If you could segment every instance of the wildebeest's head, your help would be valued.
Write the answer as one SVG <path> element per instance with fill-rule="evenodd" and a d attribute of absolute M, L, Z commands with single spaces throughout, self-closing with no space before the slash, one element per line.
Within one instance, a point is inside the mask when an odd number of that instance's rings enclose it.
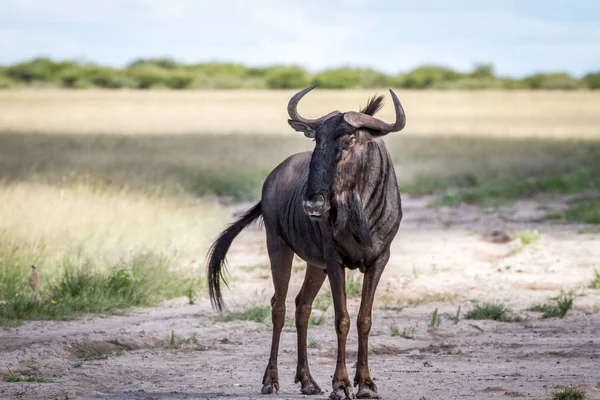
<path fill-rule="evenodd" d="M 331 197 L 334 191 L 338 194 L 352 189 L 358 180 L 358 174 L 363 163 L 369 162 L 362 157 L 368 142 L 373 139 L 404 128 L 406 121 L 403 109 L 395 93 L 390 89 L 391 95 L 395 106 L 396 120 L 393 124 L 386 123 L 372 116 L 383 106 L 383 96 L 374 97 L 370 99 L 366 107 L 359 112 L 350 111 L 343 113 L 335 111 L 317 119 L 308 119 L 300 116 L 297 110 L 297 106 L 301 98 L 317 85 L 313 85 L 302 90 L 293 96 L 288 104 L 289 124 L 297 131 L 304 132 L 305 136 L 314 139 L 316 143 L 311 160 L 307 186 L 303 201 L 303 208 L 307 215 L 316 219 L 324 217 L 331 207 Z"/>

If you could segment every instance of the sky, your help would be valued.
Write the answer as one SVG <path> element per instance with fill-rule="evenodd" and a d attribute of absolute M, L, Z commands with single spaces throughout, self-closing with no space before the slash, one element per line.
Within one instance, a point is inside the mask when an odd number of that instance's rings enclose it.
<path fill-rule="evenodd" d="M 536 72 L 563 71 L 579 77 L 588 72 L 600 70 L 600 0 L 477 0 L 411 0 L 211 0 L 0 0 L 0 65 L 6 65 L 40 56 L 47 56 L 58 60 L 73 59 L 120 67 L 137 58 L 166 57 L 189 63 L 212 61 L 238 62 L 254 66 L 281 64 L 296 64 L 313 71 L 342 66 L 371 67 L 387 73 L 405 72 L 420 65 L 435 64 L 469 72 L 475 63 L 493 63 L 497 74 L 518 77 Z"/>

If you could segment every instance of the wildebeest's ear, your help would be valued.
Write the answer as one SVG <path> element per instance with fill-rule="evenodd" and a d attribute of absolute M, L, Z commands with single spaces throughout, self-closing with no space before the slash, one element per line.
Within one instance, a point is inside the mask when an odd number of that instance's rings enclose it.
<path fill-rule="evenodd" d="M 310 126 L 302 122 L 290 119 L 288 119 L 288 122 L 293 129 L 299 132 L 303 132 L 306 137 L 311 138 L 315 138 L 315 134 L 316 134 L 315 130 Z"/>

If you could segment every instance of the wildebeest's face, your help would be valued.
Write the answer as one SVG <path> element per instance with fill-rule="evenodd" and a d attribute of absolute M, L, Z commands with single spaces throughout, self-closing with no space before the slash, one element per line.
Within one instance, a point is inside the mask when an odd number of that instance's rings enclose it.
<path fill-rule="evenodd" d="M 340 113 L 338 110 L 316 120 L 308 120 L 299 115 L 296 108 L 300 98 L 315 86 L 312 86 L 301 91 L 292 98 L 288 107 L 288 111 L 292 119 L 288 121 L 295 130 L 304 132 L 305 136 L 315 139 L 315 146 L 311 159 L 307 185 L 302 204 L 305 212 L 310 217 L 316 219 L 324 218 L 331 207 L 331 196 L 335 194 L 340 195 L 347 191 L 351 191 L 359 180 L 361 168 L 368 161 L 364 156 L 367 144 L 372 139 L 403 128 L 405 123 L 404 112 L 395 94 L 391 91 L 396 109 L 396 124 L 389 124 L 372 117 L 382 106 L 383 97 L 373 97 L 360 113 L 354 112 Z"/>
<path fill-rule="evenodd" d="M 331 117 L 315 130 L 315 147 L 312 154 L 306 190 L 303 199 L 303 207 L 307 215 L 316 219 L 324 217 L 331 207 L 331 195 L 335 192 L 352 189 L 356 182 L 356 174 L 358 173 L 362 152 L 369 138 L 366 131 L 357 129 L 345 122 L 342 114 Z"/>

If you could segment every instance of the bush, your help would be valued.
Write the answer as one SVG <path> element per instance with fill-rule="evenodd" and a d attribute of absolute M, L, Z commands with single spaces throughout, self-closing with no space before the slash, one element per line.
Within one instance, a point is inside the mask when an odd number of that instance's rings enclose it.
<path fill-rule="evenodd" d="M 582 79 L 585 85 L 590 89 L 600 89 L 600 71 L 598 71 L 598 72 L 586 74 Z"/>
<path fill-rule="evenodd" d="M 174 69 L 180 66 L 173 60 L 169 58 L 158 58 L 144 59 L 140 58 L 135 60 L 128 65 L 127 68 L 133 68 L 137 67 L 146 66 L 155 67 L 165 69 Z"/>
<path fill-rule="evenodd" d="M 361 71 L 363 76 L 360 86 L 362 88 L 368 89 L 373 88 L 381 88 L 391 86 L 392 80 L 386 75 L 378 71 L 371 69 L 358 70 Z"/>
<path fill-rule="evenodd" d="M 249 78 L 263 78 L 270 72 L 275 69 L 279 68 L 281 67 L 251 67 L 246 70 L 246 71 L 245 75 Z"/>
<path fill-rule="evenodd" d="M 217 62 L 183 64 L 169 58 L 136 59 L 123 69 L 113 68 L 90 64 L 82 64 L 72 61 L 56 62 L 47 58 L 37 58 L 14 65 L 0 68 L 0 89 L 27 85 L 34 86 L 61 86 L 67 88 L 81 88 L 98 87 L 102 88 L 175 89 L 228 89 L 251 88 L 296 89 L 308 86 L 312 82 L 329 89 L 378 88 L 437 89 L 446 90 L 515 89 L 546 89 L 569 90 L 583 88 L 600 89 L 600 71 L 588 74 L 579 80 L 566 73 L 538 73 L 523 79 L 495 77 L 493 64 L 476 64 L 471 72 L 464 74 L 445 67 L 434 65 L 421 66 L 407 73 L 388 75 L 370 68 L 358 68 L 346 67 L 329 69 L 313 75 L 298 66 L 247 67 L 242 64 Z"/>
<path fill-rule="evenodd" d="M 29 84 L 36 82 L 54 83 L 58 80 L 58 76 L 63 70 L 77 66 L 77 63 L 71 61 L 61 62 L 55 62 L 47 58 L 37 58 L 32 60 L 20 63 L 6 68 L 5 72 L 6 76 L 18 82 L 23 82 Z"/>
<path fill-rule="evenodd" d="M 388 82 L 390 87 L 395 88 L 406 88 L 408 84 L 407 85 L 407 80 L 408 74 L 404 73 L 401 73 L 396 75 L 388 77 Z"/>
<path fill-rule="evenodd" d="M 309 85 L 309 74 L 299 67 L 294 66 L 292 67 L 279 67 L 271 69 L 267 72 L 265 78 L 267 87 L 273 89 L 292 89 L 305 87 Z"/>
<path fill-rule="evenodd" d="M 15 87 L 17 85 L 15 81 L 7 77 L 3 76 L 0 73 L 0 89 L 7 89 Z"/>
<path fill-rule="evenodd" d="M 196 64 L 185 66 L 185 70 L 191 71 L 197 74 L 201 74 L 205 76 L 213 77 L 217 76 L 232 77 L 245 77 L 248 73 L 248 68 L 241 64 L 212 62 L 210 63 L 206 63 Z"/>
<path fill-rule="evenodd" d="M 165 86 L 171 89 L 185 89 L 191 87 L 193 80 L 194 82 L 195 74 L 181 70 L 177 70 L 165 75 L 163 81 Z"/>
<path fill-rule="evenodd" d="M 363 88 L 369 88 L 384 87 L 388 86 L 389 80 L 386 75 L 377 71 L 371 69 L 349 68 L 340 68 L 327 70 L 314 76 L 313 83 L 319 84 L 321 88 L 340 89 Z"/>
<path fill-rule="evenodd" d="M 128 78 L 129 78 L 136 83 L 136 87 L 140 89 L 145 89 L 166 87 L 165 80 L 167 73 L 165 70 L 159 67 L 147 64 L 139 65 L 132 68 L 128 69 L 127 74 Z"/>
<path fill-rule="evenodd" d="M 133 88 L 137 86 L 136 82 L 127 77 L 124 73 L 119 70 L 90 64 L 91 65 L 79 66 L 73 67 L 62 72 L 59 77 L 60 86 L 68 88 L 81 88 L 96 87 L 112 89 L 121 88 Z"/>
<path fill-rule="evenodd" d="M 249 78 L 226 76 L 214 76 L 196 75 L 188 88 L 195 89 L 249 89 L 266 88 L 265 80 L 260 78 Z"/>
<path fill-rule="evenodd" d="M 503 89 L 507 89 L 518 90 L 528 89 L 529 87 L 526 81 L 521 79 L 501 78 L 496 78 L 497 80 L 500 84 Z"/>
<path fill-rule="evenodd" d="M 214 63 L 204 63 L 184 66 L 182 69 L 193 76 L 193 80 L 188 87 L 196 89 L 225 89 L 248 88 L 265 88 L 265 76 L 268 72 L 268 68 L 248 68 L 241 64 L 212 62 Z"/>
<path fill-rule="evenodd" d="M 403 87 L 411 89 L 424 89 L 433 87 L 436 83 L 452 81 L 456 81 L 462 77 L 460 73 L 448 68 L 437 66 L 424 66 L 415 69 L 409 73 L 405 75 L 405 79 Z"/>
<path fill-rule="evenodd" d="M 458 80 L 452 81 L 439 81 L 434 83 L 431 87 L 432 89 L 455 90 L 470 90 L 493 89 L 499 89 L 503 87 L 502 82 L 496 79 L 490 78 L 480 78 L 466 77 Z"/>
<path fill-rule="evenodd" d="M 476 78 L 483 79 L 481 78 L 488 79 L 493 79 L 494 77 L 494 68 L 492 64 L 476 64 L 473 70 L 470 75 L 471 77 Z"/>
<path fill-rule="evenodd" d="M 362 80 L 361 74 L 357 70 L 345 69 L 337 69 L 335 70 L 327 70 L 318 74 L 313 78 L 313 82 L 317 84 L 322 88 L 337 89 L 359 88 Z"/>
<path fill-rule="evenodd" d="M 572 90 L 580 87 L 579 81 L 566 73 L 539 73 L 525 78 L 525 81 L 531 89 L 561 90 Z"/>

